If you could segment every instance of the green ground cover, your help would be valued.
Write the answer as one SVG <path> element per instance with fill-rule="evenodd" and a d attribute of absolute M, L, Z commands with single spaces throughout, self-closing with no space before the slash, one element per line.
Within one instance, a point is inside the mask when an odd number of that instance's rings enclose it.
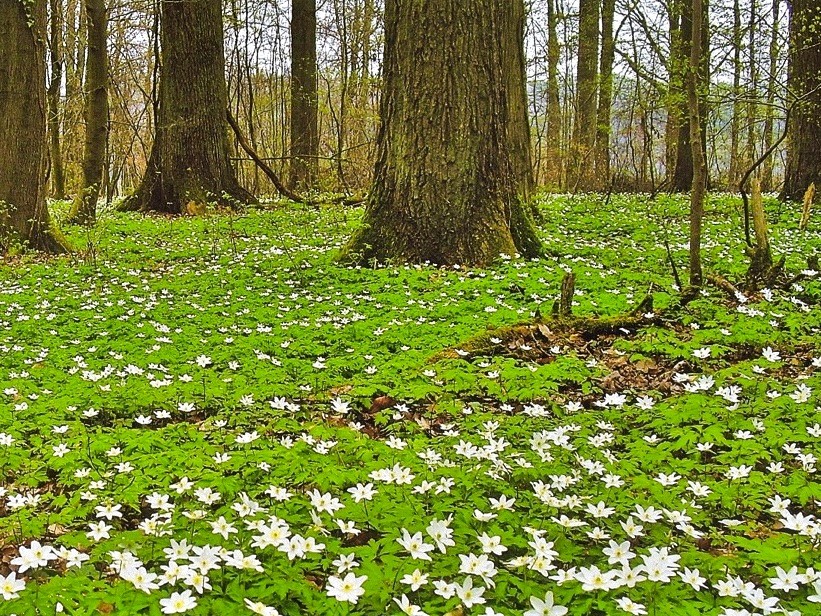
<path fill-rule="evenodd" d="M 798 232 L 798 209 L 769 202 L 774 251 L 798 277 L 790 287 L 733 299 L 712 287 L 675 315 L 676 292 L 664 245 L 666 239 L 680 268 L 686 263 L 686 203 L 679 198 L 543 198 L 541 230 L 549 255 L 540 260 L 502 259 L 488 270 L 402 266 L 352 269 L 333 260 L 362 212 L 293 207 L 176 220 L 105 214 L 97 230 L 68 229 L 77 253 L 54 261 L 25 256 L 0 268 L 0 614 L 344 614 L 590 615 L 619 614 L 818 614 L 821 609 L 818 457 L 821 453 L 821 274 L 806 269 L 806 257 L 821 251 L 821 232 Z M 545 326 L 511 333 L 501 328 L 549 313 L 565 272 L 576 273 L 576 315 L 614 316 L 635 309 L 653 284 L 656 312 L 645 314 L 646 326 L 595 336 Z M 746 269 L 737 200 L 714 195 L 707 207 L 705 262 L 710 270 L 739 281 Z M 467 341 L 483 332 L 491 349 L 473 353 Z"/>

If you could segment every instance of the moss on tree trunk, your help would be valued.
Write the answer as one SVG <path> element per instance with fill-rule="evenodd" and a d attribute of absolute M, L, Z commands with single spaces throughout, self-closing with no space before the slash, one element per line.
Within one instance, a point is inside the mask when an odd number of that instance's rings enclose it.
<path fill-rule="evenodd" d="M 120 209 L 131 211 L 150 211 L 174 214 L 184 213 L 188 205 L 215 202 L 231 206 L 252 201 L 253 197 L 240 186 L 230 160 L 227 133 L 227 89 L 224 76 L 225 64 L 221 5 L 220 0 L 163 0 L 161 4 L 162 29 L 161 33 L 162 69 L 160 80 L 160 104 L 156 135 L 143 181 L 135 193 L 123 203 Z"/>
<path fill-rule="evenodd" d="M 524 105 L 523 4 L 518 0 L 478 0 L 468 3 L 445 0 L 390 0 L 386 3 L 385 26 L 384 88 L 374 185 L 367 204 L 364 224 L 349 243 L 345 255 L 360 261 L 399 259 L 414 262 L 486 265 L 503 253 L 533 256 L 541 251 L 530 210 L 523 198 L 532 182 L 529 165 L 527 117 Z"/>
<path fill-rule="evenodd" d="M 45 176 L 47 147 L 46 124 L 47 103 L 45 85 L 45 55 L 46 7 L 45 0 L 36 0 L 25 4 L 19 0 L 0 0 L 0 112 L 0 211 L 0 253 L 5 253 L 21 244 L 33 249 L 56 253 L 65 252 L 66 246 L 60 235 L 52 229 L 46 202 Z"/>

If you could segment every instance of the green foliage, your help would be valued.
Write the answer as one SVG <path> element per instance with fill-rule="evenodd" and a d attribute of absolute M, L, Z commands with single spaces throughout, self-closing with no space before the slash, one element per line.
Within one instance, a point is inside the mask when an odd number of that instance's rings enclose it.
<path fill-rule="evenodd" d="M 625 613 L 626 597 L 656 614 L 729 614 L 728 609 L 754 609 L 753 584 L 785 609 L 813 614 L 819 589 L 806 571 L 818 563 L 818 457 L 821 453 L 818 277 L 809 273 L 786 293 L 774 290 L 736 305 L 710 289 L 674 322 L 657 324 L 616 340 L 562 341 L 544 357 L 506 348 L 482 356 L 459 351 L 460 345 L 483 331 L 531 319 L 540 305 L 553 303 L 567 269 L 577 274 L 576 314 L 616 315 L 637 306 L 653 282 L 657 308 L 673 304 L 676 295 L 662 240 L 667 236 L 678 264 L 686 261 L 686 203 L 674 197 L 652 206 L 637 198 L 589 199 L 544 198 L 542 238 L 552 257 L 530 260 L 502 259 L 490 270 L 394 266 L 372 269 L 345 266 L 333 260 L 360 213 L 305 207 L 178 219 L 101 214 L 105 224 L 93 232 L 71 228 L 74 255 L 48 261 L 31 255 L 0 271 L 0 535 L 5 548 L 0 577 L 34 540 L 89 557 L 72 568 L 64 556 L 19 573 L 26 583 L 18 598 L 0 599 L 0 614 L 53 614 L 59 601 L 66 614 L 161 614 L 163 600 L 195 583 L 177 580 L 143 593 L 123 558 L 138 558 L 148 575 L 162 575 L 174 542 L 241 550 L 247 569 L 225 552 L 190 614 L 248 614 L 247 600 L 274 607 L 281 614 L 399 614 L 401 596 L 431 615 L 463 607 L 465 614 L 523 614 L 549 593 L 574 616 Z M 708 205 L 704 261 L 731 280 L 744 274 L 736 201 L 718 195 Z M 655 580 L 594 590 L 584 585 L 582 568 L 623 570 L 604 550 L 628 542 L 634 569 L 658 556 L 670 569 Z M 821 243 L 818 233 L 796 234 L 797 212 L 784 210 L 773 228 L 773 248 L 795 271 Z M 645 362 L 670 367 L 661 388 L 630 382 L 616 392 L 605 385 L 615 364 L 629 370 Z M 351 554 L 365 591 L 355 604 L 339 602 L 327 592 Z M 403 528 L 435 546 L 430 523 L 443 520 L 453 541 L 416 560 L 400 542 Z M 260 545 L 264 530 L 278 525 L 323 547 Z M 794 590 L 781 590 L 771 580 L 796 565 L 800 579 Z M 472 603 L 463 586 L 468 575 L 487 603 Z M 484 532 L 508 549 L 500 554 L 483 547 Z M 429 578 L 417 590 L 407 583 L 416 569 Z M 706 579 L 692 585 L 680 577 L 687 567 Z M 372 499 L 357 497 L 357 484 L 373 484 Z M 457 349 L 453 358 L 430 362 L 444 348 Z"/>

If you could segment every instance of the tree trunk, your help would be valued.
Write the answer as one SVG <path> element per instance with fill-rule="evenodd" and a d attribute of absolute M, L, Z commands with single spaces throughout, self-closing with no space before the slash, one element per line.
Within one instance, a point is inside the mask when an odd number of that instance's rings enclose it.
<path fill-rule="evenodd" d="M 569 188 L 574 191 L 593 188 L 596 131 L 597 97 L 597 85 L 599 54 L 599 0 L 579 0 L 579 35 L 577 59 L 576 88 L 576 106 L 571 147 L 571 157 L 568 176 Z"/>
<path fill-rule="evenodd" d="M 770 149 L 774 141 L 774 105 L 776 93 L 778 72 L 778 63 L 780 51 L 779 36 L 780 25 L 779 21 L 781 0 L 772 0 L 772 29 L 769 50 L 769 64 L 765 116 L 763 130 L 764 138 L 763 149 L 764 153 Z M 771 191 L 773 187 L 774 156 L 770 155 L 763 163 L 761 182 L 763 191 Z"/>
<path fill-rule="evenodd" d="M 45 174 L 47 147 L 46 131 L 45 50 L 44 43 L 46 31 L 46 0 L 24 3 L 19 0 L 0 0 L 0 79 L 0 198 L 0 253 L 5 254 L 20 244 L 34 249 L 57 253 L 65 251 L 66 247 L 51 228 L 46 202 Z"/>
<path fill-rule="evenodd" d="M 674 191 L 683 192 L 690 190 L 693 184 L 695 162 L 692 155 L 689 98 L 687 90 L 689 63 L 692 59 L 690 42 L 693 35 L 693 6 L 686 0 L 683 5 L 681 18 L 680 35 L 682 43 L 680 49 L 682 66 L 687 66 L 682 84 L 686 95 L 681 98 L 683 108 L 679 116 L 680 120 L 676 163 L 672 187 Z M 707 20 L 703 19 L 707 14 L 707 2 L 701 4 L 702 16 L 702 24 L 700 35 L 701 47 L 699 51 L 700 65 L 695 69 L 699 71 L 697 80 L 699 84 L 698 98 L 701 129 L 700 142 L 702 146 L 702 154 L 706 159 L 707 100 L 709 81 L 709 31 L 707 27 Z"/>
<path fill-rule="evenodd" d="M 611 108 L 613 96 L 613 66 L 615 57 L 614 28 L 615 0 L 604 0 L 602 7 L 602 46 L 601 50 L 599 95 L 597 121 L 595 173 L 598 180 L 598 189 L 604 189 L 609 185 L 610 177 L 610 145 L 611 123 Z"/>
<path fill-rule="evenodd" d="M 735 187 L 740 176 L 743 172 L 739 154 L 739 149 L 742 108 L 741 77 L 742 69 L 741 54 L 743 41 L 742 37 L 741 14 L 740 0 L 733 0 L 733 33 L 732 37 L 733 43 L 733 95 L 732 116 L 730 128 L 730 156 L 728 176 L 728 183 L 729 187 Z"/>
<path fill-rule="evenodd" d="M 48 92 L 49 113 L 48 122 L 52 186 L 52 194 L 55 199 L 65 199 L 65 176 L 61 146 L 61 136 L 60 109 L 63 69 L 62 16 L 63 8 L 61 0 L 50 0 L 49 31 L 50 72 Z"/>
<path fill-rule="evenodd" d="M 85 91 L 85 112 L 86 126 L 83 165 L 83 184 L 74 201 L 71 213 L 69 217 L 72 222 L 85 225 L 93 225 L 96 220 L 97 202 L 99 198 L 103 174 L 108 133 L 108 72 L 107 29 L 108 19 L 105 0 L 86 0 L 85 7 L 87 15 L 87 49 Z"/>
<path fill-rule="evenodd" d="M 691 156 L 693 163 L 693 173 L 691 191 L 689 263 L 689 282 L 692 287 L 701 287 L 703 280 L 703 275 L 700 254 L 704 199 L 707 187 L 707 164 L 702 142 L 702 126 L 700 93 L 702 86 L 700 78 L 702 74 L 702 56 L 703 0 L 692 0 L 692 11 L 691 49 L 688 70 L 687 94 L 689 114 Z"/>
<path fill-rule="evenodd" d="M 529 212 L 520 198 L 521 182 L 517 171 L 523 154 L 514 150 L 522 146 L 511 128 L 514 122 L 523 122 L 527 117 L 515 111 L 525 95 L 524 71 L 520 70 L 523 44 L 520 18 L 523 7 L 511 8 L 511 0 L 477 0 L 467 3 L 444 0 L 387 0 L 385 7 L 385 45 L 380 127 L 374 186 L 367 203 L 364 224 L 348 245 L 347 256 L 361 261 L 397 259 L 440 264 L 487 265 L 502 253 L 535 256 L 541 249 Z"/>
<path fill-rule="evenodd" d="M 547 103 L 547 120 L 546 139 L 547 143 L 546 160 L 546 177 L 548 186 L 559 189 L 563 186 L 561 153 L 562 119 L 558 73 L 558 69 L 560 57 L 560 45 L 558 36 L 556 0 L 547 0 L 548 38 L 547 60 L 548 64 Z"/>
<path fill-rule="evenodd" d="M 292 0 L 291 36 L 291 133 L 290 140 L 291 154 L 289 183 L 291 188 L 298 191 L 313 188 L 317 176 L 318 132 L 317 59 L 316 38 L 317 33 L 316 0 Z"/>
<path fill-rule="evenodd" d="M 508 134 L 511 141 L 510 152 L 518 185 L 518 194 L 528 204 L 535 188 L 531 151 L 531 130 L 529 121 L 526 85 L 526 60 L 523 44 L 502 44 L 504 78 L 507 82 L 506 87 L 508 94 Z M 509 27 L 514 30 L 509 34 L 516 41 L 524 41 L 527 17 L 523 1 L 513 1 L 506 8 L 511 11 Z"/>
<path fill-rule="evenodd" d="M 790 69 L 788 79 L 790 91 L 802 99 L 795 108 L 790 121 L 787 151 L 787 166 L 782 198 L 800 201 L 810 184 L 821 185 L 821 49 L 818 34 L 821 29 L 821 0 L 793 0 L 791 6 L 792 13 L 790 23 Z"/>
<path fill-rule="evenodd" d="M 173 214 L 199 210 L 206 203 L 214 202 L 233 207 L 253 200 L 252 196 L 239 185 L 229 157 L 226 113 L 228 109 L 221 4 L 220 0 L 162 0 L 161 5 L 161 65 L 159 107 L 155 139 L 144 178 L 138 190 L 122 204 L 121 209 L 132 211 L 152 211 Z"/>

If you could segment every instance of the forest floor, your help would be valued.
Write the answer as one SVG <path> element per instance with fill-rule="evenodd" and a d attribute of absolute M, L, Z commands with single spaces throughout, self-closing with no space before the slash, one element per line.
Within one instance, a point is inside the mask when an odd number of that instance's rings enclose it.
<path fill-rule="evenodd" d="M 821 609 L 821 485 L 817 479 L 821 447 L 821 274 L 806 269 L 807 257 L 821 251 L 818 216 L 805 233 L 798 230 L 799 209 L 768 200 L 773 250 L 800 279 L 789 287 L 734 298 L 711 286 L 681 311 L 664 241 L 681 271 L 686 268 L 686 201 L 682 198 L 543 197 L 541 232 L 550 256 L 540 260 L 503 259 L 487 270 L 401 266 L 350 269 L 333 261 L 362 211 L 285 205 L 250 212 L 178 219 L 104 213 L 96 230 L 67 229 L 77 252 L 60 259 L 24 257 L 0 266 L 0 614 L 266 614 L 597 615 L 626 614 L 683 615 L 818 614 Z M 746 270 L 739 200 L 714 194 L 707 203 L 704 258 L 708 270 L 738 282 Z M 643 324 L 594 335 L 552 323 L 505 329 L 550 313 L 566 271 L 576 273 L 575 315 L 609 317 L 629 313 L 652 288 L 656 307 Z"/>

